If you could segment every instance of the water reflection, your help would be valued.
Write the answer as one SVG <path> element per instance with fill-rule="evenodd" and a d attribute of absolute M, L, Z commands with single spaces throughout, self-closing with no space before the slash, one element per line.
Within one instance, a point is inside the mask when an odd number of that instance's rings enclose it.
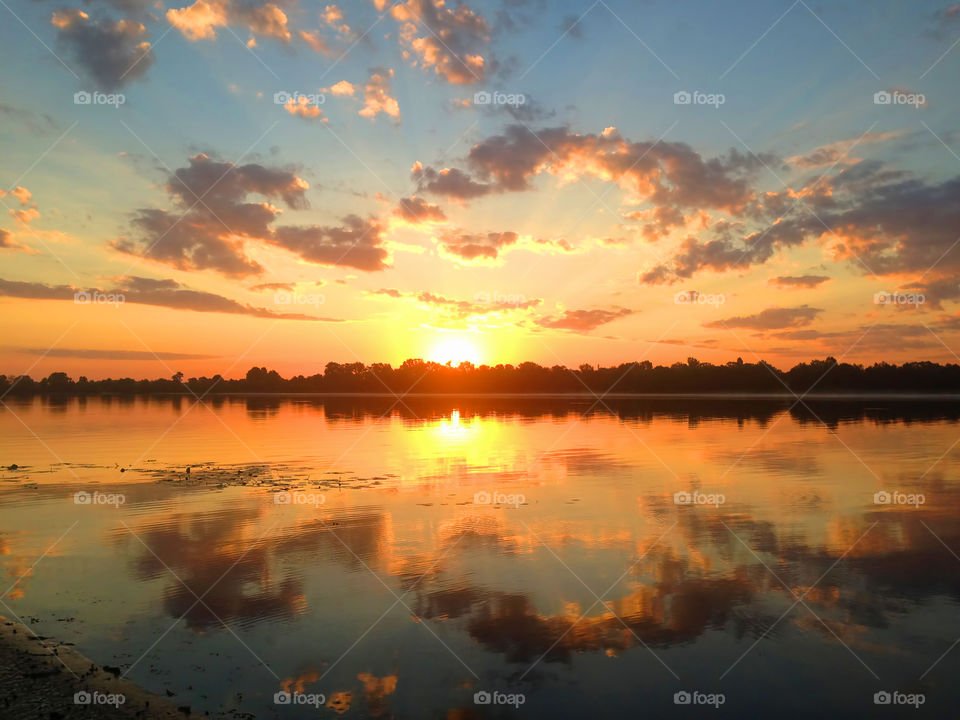
<path fill-rule="evenodd" d="M 875 676 L 931 693 L 930 710 L 960 701 L 948 679 L 960 669 L 960 655 L 947 652 L 960 627 L 960 490 L 955 476 L 957 408 L 897 402 L 882 407 L 840 403 L 813 410 L 829 427 L 779 401 L 732 404 L 653 400 L 616 405 L 613 414 L 543 399 L 522 408 L 480 398 L 379 418 L 386 399 L 263 400 L 222 398 L 213 411 L 151 400 L 112 404 L 91 400 L 56 410 L 33 404 L 23 411 L 78 474 L 85 470 L 128 500 L 120 509 L 78 507 L 70 499 L 74 484 L 59 470 L 33 488 L 42 453 L 9 440 L 3 450 L 25 455 L 29 470 L 7 473 L 0 498 L 0 563 L 13 588 L 4 601 L 43 623 L 62 614 L 68 601 L 80 616 L 102 606 L 147 637 L 136 649 L 103 618 L 78 631 L 77 642 L 104 662 L 130 663 L 150 645 L 153 619 L 162 614 L 161 631 L 181 616 L 186 638 L 157 645 L 150 663 L 240 656 L 232 632 L 277 672 L 273 678 L 257 664 L 224 681 L 249 687 L 238 710 L 260 714 L 276 690 L 325 693 L 327 711 L 345 716 L 485 716 L 468 702 L 474 687 L 520 685 L 535 704 L 560 696 L 571 712 L 586 712 L 604 673 L 617 678 L 627 706 L 658 695 L 675 676 L 720 684 L 756 712 L 771 713 L 778 698 L 752 693 L 750 682 L 767 672 L 815 677 L 836 707 L 855 708 Z M 158 467 L 183 467 L 190 457 L 237 463 L 242 452 L 273 468 L 277 485 L 179 485 L 158 475 L 119 474 L 103 454 L 141 454 L 172 419 L 181 420 L 150 452 Z M 288 486 L 324 492 L 324 503 L 311 507 L 277 504 L 274 491 Z M 129 432 L 94 458 L 83 455 L 120 417 L 129 419 Z M 197 706 L 215 712 L 229 685 L 182 691 Z M 919 507 L 873 504 L 878 489 L 924 494 Z M 674 492 L 722 492 L 727 502 L 714 506 L 676 505 Z M 520 506 L 477 504 L 475 495 L 493 490 L 524 494 Z M 89 579 L 61 563 L 94 556 L 100 564 Z M 33 567 L 62 530 L 79 521 L 69 540 Z M 423 706 L 405 706 L 412 693 Z M 132 475 L 149 481 L 124 485 Z"/>

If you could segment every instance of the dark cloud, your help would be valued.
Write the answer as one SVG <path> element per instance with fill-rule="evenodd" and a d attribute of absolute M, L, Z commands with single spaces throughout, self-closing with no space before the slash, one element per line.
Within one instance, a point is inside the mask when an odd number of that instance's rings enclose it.
<path fill-rule="evenodd" d="M 858 271 L 881 276 L 917 273 L 928 275 L 927 284 L 939 282 L 960 274 L 960 176 L 937 183 L 929 183 L 872 161 L 864 161 L 820 181 L 816 187 L 809 185 L 779 193 L 767 193 L 745 214 L 750 220 L 767 224 L 762 230 L 745 233 L 740 226 L 726 222 L 715 223 L 710 230 L 711 239 L 687 238 L 669 261 L 648 271 L 642 278 L 645 283 L 670 282 L 679 277 L 687 278 L 702 270 L 725 271 L 733 269 L 743 270 L 765 263 L 779 251 L 811 241 L 826 241 L 835 260 L 845 260 Z M 803 204 L 791 213 L 791 207 L 799 197 Z"/>
<path fill-rule="evenodd" d="M 437 170 L 430 167 L 424 167 L 418 160 L 411 170 L 411 177 L 418 183 L 419 190 L 459 200 L 466 200 L 486 195 L 494 189 L 490 186 L 478 183 L 467 174 L 457 168 L 448 168 Z"/>
<path fill-rule="evenodd" d="M 144 76 L 154 61 L 150 43 L 146 40 L 146 28 L 142 23 L 127 19 L 112 21 L 106 18 L 91 18 L 86 12 L 76 9 L 67 9 L 53 13 L 52 22 L 57 29 L 58 39 L 102 90 L 114 90 L 133 80 Z"/>
<path fill-rule="evenodd" d="M 280 227 L 267 239 L 269 243 L 293 252 L 306 260 L 319 264 L 352 267 L 366 271 L 377 271 L 386 269 L 387 252 L 382 246 L 384 228 L 376 218 L 364 219 L 356 215 L 349 215 L 342 219 L 342 226 L 320 226 Z"/>
<path fill-rule="evenodd" d="M 453 9 L 443 0 L 408 0 L 392 4 L 386 0 L 374 0 L 376 6 L 381 12 L 388 8 L 391 15 L 399 24 L 398 40 L 414 60 L 413 64 L 427 70 L 432 69 L 437 76 L 452 84 L 472 84 L 483 80 L 494 65 L 486 54 L 492 30 L 484 17 L 462 2 Z"/>
<path fill-rule="evenodd" d="M 65 285 L 48 285 L 40 283 L 0 280 L 0 296 L 34 299 L 65 300 L 75 301 L 78 292 L 85 292 L 92 296 L 97 293 L 123 298 L 118 302 L 158 306 L 181 310 L 238 314 L 264 318 L 340 322 L 341 320 L 311 316 L 298 313 L 281 313 L 240 303 L 220 295 L 190 289 L 170 279 L 161 280 L 132 276 L 119 279 L 114 287 L 109 289 L 97 288 L 83 289 Z"/>
<path fill-rule="evenodd" d="M 620 318 L 634 314 L 636 311 L 620 307 L 616 307 L 612 309 L 566 310 L 559 316 L 547 316 L 539 318 L 534 322 L 541 327 L 566 330 L 581 333 L 586 333 Z"/>
<path fill-rule="evenodd" d="M 444 235 L 440 239 L 441 248 L 449 253 L 466 260 L 474 260 L 479 258 L 496 259 L 501 251 L 508 246 L 516 244 L 519 237 L 517 233 L 510 231 L 504 232 L 492 232 L 485 234 L 475 234 L 451 232 Z"/>
<path fill-rule="evenodd" d="M 515 192 L 532 190 L 531 180 L 542 173 L 594 177 L 613 181 L 641 200 L 678 207 L 718 209 L 735 214 L 743 213 L 756 196 L 747 179 L 766 164 L 777 163 L 777 159 L 766 155 L 755 157 L 732 150 L 725 156 L 706 160 L 685 144 L 660 141 L 632 142 L 625 139 L 612 127 L 599 134 L 574 134 L 564 127 L 547 128 L 535 131 L 524 125 L 510 125 L 503 134 L 486 138 L 473 146 L 465 159 L 469 172 L 455 169 L 436 170 L 416 163 L 413 175 L 421 190 L 463 199 L 495 192 Z"/>
<path fill-rule="evenodd" d="M 397 216 L 413 224 L 419 224 L 429 222 L 441 222 L 446 220 L 446 216 L 443 210 L 438 205 L 434 205 L 420 198 L 413 196 L 414 197 L 401 198 L 393 212 Z"/>
<path fill-rule="evenodd" d="M 307 208 L 305 193 L 309 185 L 291 171 L 251 164 L 240 166 L 212 159 L 204 153 L 190 158 L 188 167 L 177 169 L 169 179 L 166 188 L 177 210 L 173 212 L 161 209 L 140 209 L 133 220 L 134 238 L 123 238 L 112 245 L 120 251 L 141 256 L 187 270 L 211 269 L 229 276 L 248 276 L 263 273 L 263 267 L 245 254 L 244 241 L 257 241 L 284 248 L 318 264 L 347 266 L 367 270 L 383 270 L 386 251 L 381 247 L 382 229 L 378 222 L 351 215 L 343 220 L 344 226 L 273 227 L 273 223 L 282 211 L 269 202 L 253 200 L 252 196 L 281 201 L 291 209 Z"/>
<path fill-rule="evenodd" d="M 577 39 L 582 39 L 583 35 L 583 21 L 580 14 L 568 14 L 563 17 L 558 27 L 559 32 L 564 35 Z"/>
<path fill-rule="evenodd" d="M 778 276 L 770 279 L 770 283 L 777 286 L 785 288 L 813 288 L 830 280 L 830 276 L 816 275 L 804 275 L 800 276 Z"/>
<path fill-rule="evenodd" d="M 30 131 L 39 134 L 55 131 L 59 129 L 59 124 L 49 115 L 45 113 L 40 114 L 5 103 L 0 102 L 0 114 L 9 120 L 20 123 Z"/>
<path fill-rule="evenodd" d="M 6 230 L 0 227 L 0 248 L 13 248 L 17 247 L 11 240 L 13 234 Z"/>
<path fill-rule="evenodd" d="M 824 310 L 803 305 L 795 308 L 768 308 L 754 315 L 732 317 L 704 324 L 704 327 L 721 329 L 730 328 L 745 328 L 759 330 L 772 330 L 790 328 L 806 327 Z"/>

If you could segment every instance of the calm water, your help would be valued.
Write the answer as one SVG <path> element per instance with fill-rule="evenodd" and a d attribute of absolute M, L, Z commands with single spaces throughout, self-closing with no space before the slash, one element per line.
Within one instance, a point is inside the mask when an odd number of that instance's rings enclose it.
<path fill-rule="evenodd" d="M 183 400 L 12 402 L 0 412 L 0 463 L 22 467 L 0 472 L 0 560 L 7 590 L 0 613 L 26 621 L 38 633 L 71 643 L 98 663 L 120 666 L 133 681 L 213 716 L 238 710 L 259 718 L 342 717 L 465 718 L 477 717 L 844 716 L 955 717 L 959 706 L 960 497 L 957 467 L 960 433 L 955 404 L 822 403 L 800 411 L 783 402 L 685 401 L 624 402 L 591 411 L 591 402 L 515 401 L 271 400 L 211 400 L 208 408 Z M 924 705 L 880 707 L 873 703 L 876 691 L 924 694 Z M 276 705 L 273 694 L 285 690 L 324 696 L 322 707 Z M 678 707 L 675 692 L 722 693 L 723 706 Z M 477 705 L 473 695 L 482 691 L 523 695 L 523 706 Z M 75 503 L 76 491 L 123 494 L 123 504 Z M 896 493 L 890 505 L 874 502 L 877 491 Z M 202 477 L 221 479 L 220 486 L 195 484 Z"/>

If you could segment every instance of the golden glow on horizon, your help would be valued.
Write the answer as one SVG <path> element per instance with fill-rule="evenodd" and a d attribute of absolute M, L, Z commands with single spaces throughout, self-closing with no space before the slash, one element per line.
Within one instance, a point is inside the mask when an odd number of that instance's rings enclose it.
<path fill-rule="evenodd" d="M 455 335 L 441 338 L 434 344 L 426 359 L 443 364 L 450 363 L 455 366 L 463 362 L 469 362 L 475 365 L 481 364 L 482 355 L 476 343 L 470 338 L 459 335 Z"/>

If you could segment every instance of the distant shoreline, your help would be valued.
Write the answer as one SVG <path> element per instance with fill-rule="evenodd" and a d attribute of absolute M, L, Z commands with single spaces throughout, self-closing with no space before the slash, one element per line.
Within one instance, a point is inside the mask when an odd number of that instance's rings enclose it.
<path fill-rule="evenodd" d="M 802 394 L 758 392 L 726 393 L 596 393 L 509 393 L 501 392 L 479 393 L 440 393 L 304 392 L 283 391 L 275 392 L 229 391 L 225 392 L 196 393 L 201 397 L 235 397 L 314 398 L 397 399 L 416 398 L 454 400 L 458 399 L 575 400 L 601 401 L 612 400 L 673 399 L 706 400 L 761 400 L 828 401 L 909 400 L 960 401 L 960 393 L 929 393 L 903 392 L 877 393 L 818 393 Z M 176 398 L 195 399 L 194 395 L 188 392 L 120 393 L 44 393 L 38 392 L 27 395 L 20 394 L 15 397 L 94 398 L 107 397 Z"/>

